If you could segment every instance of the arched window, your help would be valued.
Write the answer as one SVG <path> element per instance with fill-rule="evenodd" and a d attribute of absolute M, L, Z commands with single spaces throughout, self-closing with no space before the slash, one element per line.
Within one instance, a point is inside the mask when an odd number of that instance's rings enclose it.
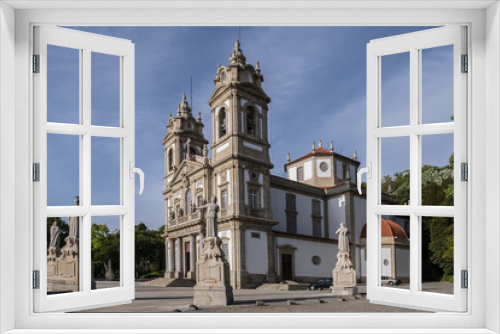
<path fill-rule="evenodd" d="M 255 135 L 255 110 L 253 107 L 249 107 L 247 108 L 246 125 L 246 133 L 251 135 Z"/>
<path fill-rule="evenodd" d="M 168 162 L 167 160 L 168 166 L 168 171 L 171 171 L 173 168 L 173 152 L 171 148 L 168 152 Z"/>
<path fill-rule="evenodd" d="M 186 192 L 185 197 L 185 210 L 186 214 L 191 213 L 192 211 L 192 194 L 190 189 L 189 188 Z"/>
<path fill-rule="evenodd" d="M 223 137 L 227 133 L 226 126 L 226 115 L 225 108 L 221 108 L 219 112 L 219 138 Z"/>

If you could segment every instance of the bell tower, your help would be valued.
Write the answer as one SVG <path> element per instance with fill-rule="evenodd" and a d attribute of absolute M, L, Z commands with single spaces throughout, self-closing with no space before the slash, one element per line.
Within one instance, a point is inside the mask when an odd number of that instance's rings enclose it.
<path fill-rule="evenodd" d="M 175 117 L 170 114 L 167 126 L 168 131 L 163 139 L 162 143 L 164 147 L 165 161 L 165 191 L 167 188 L 167 184 L 171 179 L 178 169 L 184 159 L 194 160 L 198 155 L 201 159 L 203 155 L 204 146 L 209 142 L 204 138 L 203 131 L 204 126 L 201 119 L 201 112 L 198 116 L 198 119 L 193 118 L 190 106 L 186 100 L 186 95 L 183 94 L 181 103 L 178 107 L 177 113 Z"/>
<path fill-rule="evenodd" d="M 267 237 L 268 254 L 273 251 L 273 241 L 271 229 L 277 222 L 272 220 L 270 205 L 270 171 L 273 167 L 269 155 L 268 129 L 267 122 L 268 104 L 272 101 L 262 88 L 263 77 L 258 60 L 255 66 L 247 63 L 237 39 L 227 66 L 219 66 L 214 80 L 215 88 L 209 100 L 212 116 L 213 141 L 212 147 L 212 162 L 215 194 L 221 207 L 219 219 L 220 227 L 218 231 L 229 230 L 234 240 L 232 253 L 234 257 L 231 262 L 231 284 L 236 288 L 258 284 L 262 278 L 246 271 L 245 249 L 241 247 L 250 233 L 264 233 Z M 268 263 L 267 281 L 274 281 L 274 257 L 269 255 L 261 260 Z"/>

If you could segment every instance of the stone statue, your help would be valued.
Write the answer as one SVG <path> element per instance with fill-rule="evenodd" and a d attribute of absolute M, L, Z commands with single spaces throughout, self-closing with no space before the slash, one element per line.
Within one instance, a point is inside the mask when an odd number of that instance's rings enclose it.
<path fill-rule="evenodd" d="M 76 238 L 78 237 L 79 221 L 79 217 L 70 217 L 68 218 L 69 232 L 69 236 L 72 237 Z"/>
<path fill-rule="evenodd" d="M 349 230 L 344 223 L 340 223 L 340 228 L 335 232 L 338 236 L 338 245 L 337 262 L 333 271 L 333 281 L 332 294 L 340 296 L 349 296 L 353 297 L 357 294 L 356 281 L 356 271 L 350 259 L 349 234 Z"/>
<path fill-rule="evenodd" d="M 186 157 L 188 160 L 191 159 L 191 139 L 189 138 L 187 139 L 186 150 Z"/>
<path fill-rule="evenodd" d="M 58 249 L 60 244 L 60 242 L 59 237 L 61 233 L 61 229 L 60 228 L 57 224 L 57 222 L 53 222 L 53 223 L 50 229 L 50 241 L 49 248 L 54 248 Z"/>
<path fill-rule="evenodd" d="M 219 206 L 216 203 L 217 200 L 215 196 L 212 196 L 212 201 L 199 208 L 202 209 L 206 209 L 206 213 L 205 217 L 206 221 L 206 238 L 213 237 L 217 237 L 217 211 L 219 210 Z"/>
<path fill-rule="evenodd" d="M 199 306 L 211 306 L 215 305 L 224 306 L 233 303 L 233 293 L 229 278 L 229 264 L 225 258 L 221 249 L 222 243 L 221 239 L 217 235 L 217 212 L 220 207 L 216 204 L 217 198 L 213 195 L 211 201 L 205 205 L 198 208 L 206 210 L 205 218 L 206 222 L 206 226 L 205 237 L 202 239 L 203 247 L 196 266 L 196 275 L 197 283 L 193 290 L 193 304 Z"/>
<path fill-rule="evenodd" d="M 338 236 L 338 251 L 341 252 L 348 252 L 350 251 L 349 246 L 349 230 L 345 226 L 343 222 L 341 222 L 339 229 L 335 232 Z"/>

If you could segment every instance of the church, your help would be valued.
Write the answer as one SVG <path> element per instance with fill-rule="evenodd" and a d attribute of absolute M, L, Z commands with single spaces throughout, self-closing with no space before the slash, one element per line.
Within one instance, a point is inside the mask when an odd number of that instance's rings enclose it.
<path fill-rule="evenodd" d="M 231 286 L 236 289 L 256 287 L 264 283 L 291 280 L 299 282 L 310 282 L 322 277 L 331 277 L 337 254 L 337 230 L 342 222 L 350 229 L 351 260 L 356 269 L 358 282 L 366 279 L 366 195 L 359 195 L 356 188 L 356 176 L 359 165 L 356 153 L 350 158 L 335 152 L 332 141 L 327 149 L 320 140 L 307 154 L 292 160 L 289 153 L 285 167 L 287 178 L 272 175 L 273 166 L 269 154 L 270 144 L 268 140 L 268 104 L 272 101 L 262 88 L 264 78 L 257 60 L 255 67 L 247 63 L 237 39 L 228 66 L 218 66 L 214 81 L 215 87 L 210 97 L 212 136 L 211 157 L 209 157 L 208 141 L 204 136 L 201 115 L 195 118 L 184 94 L 175 116 L 170 115 L 165 136 L 162 141 L 165 156 L 164 197 L 166 217 L 165 235 L 166 253 L 166 266 L 165 279 L 194 280 L 197 260 L 205 230 L 203 206 L 215 195 L 219 206 L 217 231 L 222 241 L 222 249 L 229 263 Z M 409 275 L 409 241 L 407 223 L 403 217 L 383 217 L 382 222 L 382 273 L 405 281 Z M 390 194 L 383 194 L 382 200 L 389 205 L 393 202 Z"/>

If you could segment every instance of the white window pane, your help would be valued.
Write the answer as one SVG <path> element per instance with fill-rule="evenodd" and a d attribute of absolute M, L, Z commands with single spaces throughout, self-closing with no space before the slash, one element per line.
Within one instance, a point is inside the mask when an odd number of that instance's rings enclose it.
<path fill-rule="evenodd" d="M 75 196 L 79 196 L 80 192 L 80 141 L 79 136 L 55 134 L 47 134 L 47 206 L 69 206 L 74 205 Z M 79 205 L 83 205 L 81 201 Z"/>
<path fill-rule="evenodd" d="M 421 290 L 431 292 L 449 294 L 453 294 L 454 290 L 453 283 L 454 279 L 460 279 L 460 275 L 455 275 L 454 270 L 454 219 L 447 217 L 422 217 L 422 254 L 422 265 Z"/>
<path fill-rule="evenodd" d="M 92 85 L 92 100 L 91 104 L 92 108 L 92 125 L 120 127 L 120 57 L 94 52 L 92 52 L 92 71 L 91 75 Z"/>
<path fill-rule="evenodd" d="M 409 125 L 410 121 L 410 56 L 408 51 L 403 53 L 382 56 L 381 63 L 381 126 L 385 127 L 396 126 Z"/>
<path fill-rule="evenodd" d="M 80 275 L 81 269 L 80 256 L 82 248 L 79 240 L 80 222 L 83 220 L 79 217 L 50 217 L 46 219 L 47 229 L 47 295 L 82 291 L 80 281 Z"/>
<path fill-rule="evenodd" d="M 80 88 L 80 50 L 52 45 L 47 45 L 47 122 L 80 124 L 80 100 L 79 96 Z"/>
<path fill-rule="evenodd" d="M 120 248 L 121 244 L 120 239 L 120 216 L 94 216 L 90 218 L 92 222 L 91 233 L 91 253 L 95 285 L 93 284 L 92 289 L 102 289 L 116 287 L 120 286 L 120 269 L 121 255 Z"/>
<path fill-rule="evenodd" d="M 404 205 L 409 204 L 410 196 L 410 175 L 409 171 L 410 167 L 410 142 L 409 137 L 390 137 L 381 139 L 381 187 L 382 203 L 388 199 L 396 202 L 393 204 Z"/>
<path fill-rule="evenodd" d="M 421 137 L 422 149 L 422 205 L 443 206 L 454 206 L 454 157 L 453 153 L 454 139 L 454 134 L 440 134 L 438 135 L 426 135 Z"/>
<path fill-rule="evenodd" d="M 92 137 L 92 149 L 91 153 L 92 173 L 92 205 L 118 205 L 121 203 L 120 196 L 120 138 Z"/>
<path fill-rule="evenodd" d="M 453 68 L 454 64 L 453 59 L 454 47 L 452 45 L 426 49 L 421 50 L 422 82 L 422 123 L 434 123 L 449 122 L 453 121 L 454 109 L 454 88 L 453 79 L 454 81 Z"/>

